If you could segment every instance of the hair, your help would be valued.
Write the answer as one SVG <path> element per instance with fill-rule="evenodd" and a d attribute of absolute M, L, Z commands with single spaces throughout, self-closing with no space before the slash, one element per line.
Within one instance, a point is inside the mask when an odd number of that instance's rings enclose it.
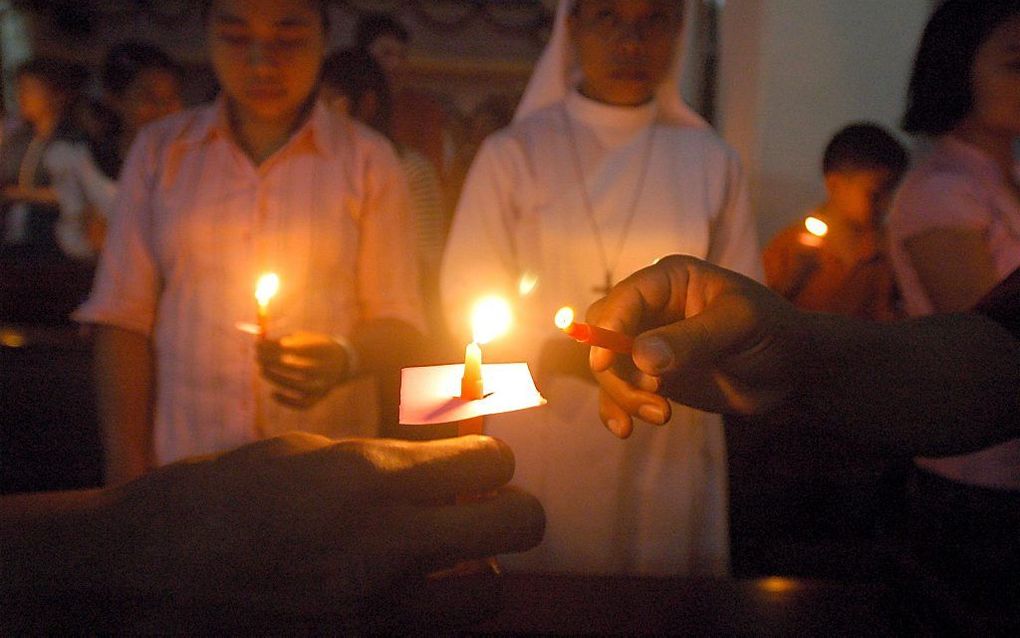
<path fill-rule="evenodd" d="M 328 34 L 330 25 L 329 12 L 329 0 L 312 0 L 317 7 L 321 17 L 321 21 L 324 34 Z M 203 0 L 201 7 L 201 15 L 203 24 L 207 23 L 212 5 L 215 0 Z"/>
<path fill-rule="evenodd" d="M 887 169 L 900 176 L 909 166 L 909 154 L 896 138 L 879 125 L 869 122 L 858 122 L 846 126 L 838 131 L 831 139 L 825 149 L 822 162 L 823 174 L 851 170 Z"/>
<path fill-rule="evenodd" d="M 321 82 L 349 99 L 353 109 L 367 92 L 375 92 L 379 102 L 379 110 L 377 122 L 370 123 L 382 133 L 389 135 L 389 124 L 392 111 L 392 100 L 386 76 L 381 66 L 365 49 L 355 47 L 336 51 L 327 56 L 323 63 L 320 74 Z"/>
<path fill-rule="evenodd" d="M 45 57 L 35 57 L 24 62 L 16 69 L 15 76 L 18 80 L 26 76 L 31 76 L 40 80 L 48 86 L 50 90 L 64 98 L 67 106 L 73 105 L 82 95 L 89 78 L 89 73 L 86 67 L 78 63 Z"/>
<path fill-rule="evenodd" d="M 582 0 L 564 0 L 567 1 L 571 1 L 572 2 L 571 6 L 569 10 L 569 14 L 573 16 L 578 16 L 579 8 L 582 3 Z M 678 11 L 680 16 L 683 17 L 685 10 L 685 2 L 682 0 L 678 0 L 676 3 L 676 7 Z"/>
<path fill-rule="evenodd" d="M 977 51 L 992 31 L 1002 23 L 1020 13 L 1020 0 L 946 0 L 932 15 L 923 33 L 915 59 L 908 89 L 907 106 L 902 122 L 903 129 L 910 133 L 938 135 L 950 132 L 973 108 L 972 82 L 972 70 Z"/>
<path fill-rule="evenodd" d="M 406 44 L 410 42 L 410 35 L 406 28 L 391 15 L 384 13 L 373 13 L 365 13 L 357 23 L 355 31 L 355 46 L 366 49 L 380 37 L 389 35 L 393 37 L 402 43 Z"/>
<path fill-rule="evenodd" d="M 183 79 L 183 71 L 179 64 L 160 48 L 152 44 L 134 40 L 129 40 L 116 45 L 107 52 L 100 71 L 100 78 L 103 89 L 110 94 L 120 96 L 127 90 L 143 71 L 153 69 L 162 70 L 174 76 L 180 83 Z"/>

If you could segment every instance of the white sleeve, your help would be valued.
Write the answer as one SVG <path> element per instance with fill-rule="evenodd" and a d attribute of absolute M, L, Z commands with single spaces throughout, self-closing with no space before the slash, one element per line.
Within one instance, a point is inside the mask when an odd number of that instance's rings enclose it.
<path fill-rule="evenodd" d="M 745 275 L 760 282 L 764 281 L 764 273 L 756 221 L 750 206 L 747 180 L 736 152 L 727 147 L 723 175 L 724 181 L 724 197 L 722 206 L 712 223 L 710 243 L 707 260 L 718 265 Z"/>
<path fill-rule="evenodd" d="M 96 253 L 86 237 L 84 216 L 86 201 L 77 177 L 76 167 L 79 162 L 80 153 L 84 148 L 65 141 L 57 141 L 49 146 L 43 159 L 45 166 L 51 177 L 51 184 L 57 196 L 60 212 L 55 231 L 57 242 L 64 253 L 73 258 L 84 259 L 91 258 Z"/>
<path fill-rule="evenodd" d="M 444 313 L 451 333 L 457 341 L 466 343 L 471 340 L 470 311 L 475 301 L 488 294 L 496 294 L 512 301 L 517 295 L 518 267 L 514 242 L 515 232 L 514 164 L 510 150 L 510 140 L 489 138 L 483 144 L 471 166 L 453 220 L 440 272 L 440 286 Z"/>

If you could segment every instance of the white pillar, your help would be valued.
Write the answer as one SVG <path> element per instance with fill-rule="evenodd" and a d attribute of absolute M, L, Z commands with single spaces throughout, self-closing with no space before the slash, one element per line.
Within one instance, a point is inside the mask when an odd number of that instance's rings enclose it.
<path fill-rule="evenodd" d="M 820 162 L 824 146 L 835 131 L 851 121 L 873 120 L 896 132 L 903 111 L 907 84 L 916 46 L 931 8 L 931 0 L 728 0 L 721 15 L 718 126 L 723 136 L 738 150 L 749 172 L 752 200 L 758 215 L 762 242 L 767 242 L 776 232 L 822 199 Z"/>

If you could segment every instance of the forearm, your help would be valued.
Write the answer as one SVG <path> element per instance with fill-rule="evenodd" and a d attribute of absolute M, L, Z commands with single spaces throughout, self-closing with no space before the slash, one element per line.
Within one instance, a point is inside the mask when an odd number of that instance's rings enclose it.
<path fill-rule="evenodd" d="M 1020 342 L 995 322 L 977 315 L 955 314 L 884 325 L 821 314 L 806 314 L 797 331 L 810 347 L 806 347 L 798 396 L 812 410 L 819 412 L 844 435 L 897 454 L 951 455 L 972 451 L 1020 435 Z"/>
<path fill-rule="evenodd" d="M 109 326 L 99 326 L 95 341 L 95 375 L 106 462 L 106 484 L 122 483 L 147 471 L 154 465 L 152 409 L 154 378 L 153 372 L 154 364 L 150 340 L 144 335 Z"/>

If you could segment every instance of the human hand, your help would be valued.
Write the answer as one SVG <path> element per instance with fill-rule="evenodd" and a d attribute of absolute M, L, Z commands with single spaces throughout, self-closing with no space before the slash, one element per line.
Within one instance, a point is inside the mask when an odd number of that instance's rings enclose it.
<path fill-rule="evenodd" d="M 363 621 L 362 614 L 387 614 L 387 609 L 367 602 L 374 597 L 383 597 L 396 587 L 416 587 L 427 574 L 460 561 L 528 549 L 540 542 L 544 527 L 544 512 L 535 497 L 504 486 L 515 470 L 512 452 L 505 444 L 485 436 L 472 436 L 426 442 L 368 439 L 332 440 L 311 434 L 291 433 L 216 456 L 189 460 L 166 466 L 111 491 L 100 515 L 102 544 L 92 549 L 110 560 L 108 573 L 95 576 L 104 588 L 122 589 L 135 595 L 185 595 L 187 600 L 212 601 L 264 613 L 268 609 L 304 614 L 341 609 L 355 628 Z M 470 503 L 454 504 L 454 496 L 467 493 L 486 495 Z"/>
<path fill-rule="evenodd" d="M 348 350 L 333 338 L 325 334 L 299 331 L 276 340 L 260 339 L 257 345 L 257 356 L 262 376 L 277 387 L 273 397 L 282 404 L 298 409 L 308 409 L 326 397 L 331 390 L 348 378 L 352 363 L 349 359 Z"/>
<path fill-rule="evenodd" d="M 600 415 L 607 428 L 621 439 L 631 435 L 634 416 L 661 426 L 670 419 L 670 405 L 664 396 L 693 407 L 715 412 L 754 414 L 774 406 L 790 394 L 796 382 L 798 366 L 795 361 L 808 345 L 792 337 L 790 327 L 796 323 L 798 311 L 775 293 L 745 277 L 689 256 L 669 256 L 625 279 L 587 311 L 588 322 L 636 336 L 631 360 L 600 348 L 591 348 L 590 364 L 600 385 Z"/>

